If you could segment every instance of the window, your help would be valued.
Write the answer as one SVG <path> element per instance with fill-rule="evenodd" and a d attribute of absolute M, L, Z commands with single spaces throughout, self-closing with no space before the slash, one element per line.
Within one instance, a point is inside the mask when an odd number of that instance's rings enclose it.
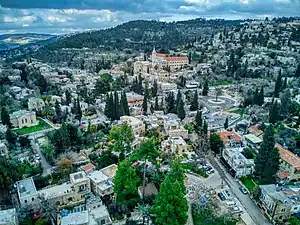
<path fill-rule="evenodd" d="M 32 198 L 32 201 L 34 201 L 34 198 Z"/>
<path fill-rule="evenodd" d="M 25 205 L 27 202 L 27 200 L 24 200 Z"/>
<path fill-rule="evenodd" d="M 105 223 L 105 219 L 102 219 L 100 223 L 102 225 L 106 224 Z"/>
<path fill-rule="evenodd" d="M 29 120 L 25 119 L 25 123 L 29 122 L 27 121 Z"/>
<path fill-rule="evenodd" d="M 282 211 L 280 212 L 285 212 L 286 209 L 284 208 L 280 210 Z"/>

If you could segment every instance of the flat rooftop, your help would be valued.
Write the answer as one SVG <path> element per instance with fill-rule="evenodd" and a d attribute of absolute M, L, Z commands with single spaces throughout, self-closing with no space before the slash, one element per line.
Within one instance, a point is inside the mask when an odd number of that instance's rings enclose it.
<path fill-rule="evenodd" d="M 72 213 L 66 216 L 62 217 L 61 224 L 62 225 L 73 225 L 84 224 L 88 224 L 89 220 L 89 216 L 88 211 L 81 211 L 83 212 L 78 212 Z"/>
<path fill-rule="evenodd" d="M 16 211 L 13 207 L 13 209 L 4 210 L 0 211 L 0 224 L 6 224 L 4 225 L 11 224 L 15 224 L 16 218 Z"/>
<path fill-rule="evenodd" d="M 17 182 L 17 187 L 20 199 L 21 198 L 28 196 L 35 195 L 37 192 L 35 185 L 33 181 L 32 177 L 22 180 Z"/>
<path fill-rule="evenodd" d="M 106 180 L 110 178 L 104 174 L 100 171 L 94 171 L 90 173 L 89 172 L 88 177 L 96 183 L 98 183 L 106 181 Z"/>
<path fill-rule="evenodd" d="M 113 164 L 111 165 L 101 169 L 100 171 L 105 175 L 109 177 L 111 179 L 113 179 L 115 176 L 117 171 L 117 167 L 118 168 L 116 164 Z"/>
<path fill-rule="evenodd" d="M 58 197 L 64 195 L 68 193 L 72 193 L 73 191 L 73 185 L 70 183 L 66 183 L 59 185 L 55 185 L 55 186 L 40 190 L 39 193 L 39 194 L 44 195 L 44 196 L 46 199 L 50 199 Z"/>

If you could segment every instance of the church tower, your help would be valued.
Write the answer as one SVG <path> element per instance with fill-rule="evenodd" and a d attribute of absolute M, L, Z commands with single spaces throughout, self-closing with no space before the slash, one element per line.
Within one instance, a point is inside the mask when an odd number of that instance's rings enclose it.
<path fill-rule="evenodd" d="M 156 63 L 156 52 L 155 47 L 153 47 L 152 56 L 151 60 L 152 58 L 152 64 Z"/>

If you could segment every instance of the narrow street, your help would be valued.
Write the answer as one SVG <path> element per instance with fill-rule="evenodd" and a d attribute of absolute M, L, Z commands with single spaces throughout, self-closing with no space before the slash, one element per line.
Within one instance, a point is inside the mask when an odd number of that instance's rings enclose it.
<path fill-rule="evenodd" d="M 249 196 L 242 193 L 239 189 L 240 185 L 239 184 L 226 170 L 219 162 L 217 162 L 215 157 L 213 156 L 209 156 L 209 160 L 212 166 L 218 171 L 220 175 L 228 185 L 230 188 L 232 192 L 239 200 L 243 206 L 247 211 L 247 212 L 255 223 L 255 224 L 260 225 L 271 225 L 271 223 L 264 217 L 259 208 L 252 200 Z"/>
<path fill-rule="evenodd" d="M 52 166 L 48 163 L 44 156 L 39 147 L 35 141 L 34 137 L 32 140 L 31 138 L 31 145 L 34 151 L 38 153 L 41 159 L 40 160 L 41 166 L 43 170 L 43 172 L 42 176 L 46 176 L 50 174 L 51 174 L 51 170 Z"/>

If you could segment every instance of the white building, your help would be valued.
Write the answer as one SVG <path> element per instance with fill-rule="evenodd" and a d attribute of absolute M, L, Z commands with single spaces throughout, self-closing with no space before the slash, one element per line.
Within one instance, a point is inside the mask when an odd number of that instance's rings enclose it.
<path fill-rule="evenodd" d="M 131 116 L 124 116 L 120 117 L 120 119 L 121 123 L 128 123 L 131 127 L 133 131 L 134 135 L 138 136 L 142 136 L 145 132 L 145 124 L 141 120 Z"/>
<path fill-rule="evenodd" d="M 14 207 L 13 209 L 3 210 L 0 211 L 0 225 L 17 225 L 19 224 L 18 221 L 16 210 Z"/>
<path fill-rule="evenodd" d="M 28 101 L 28 108 L 30 111 L 37 110 L 35 111 L 40 111 L 44 108 L 45 104 L 43 100 L 39 98 L 30 98 Z"/>

